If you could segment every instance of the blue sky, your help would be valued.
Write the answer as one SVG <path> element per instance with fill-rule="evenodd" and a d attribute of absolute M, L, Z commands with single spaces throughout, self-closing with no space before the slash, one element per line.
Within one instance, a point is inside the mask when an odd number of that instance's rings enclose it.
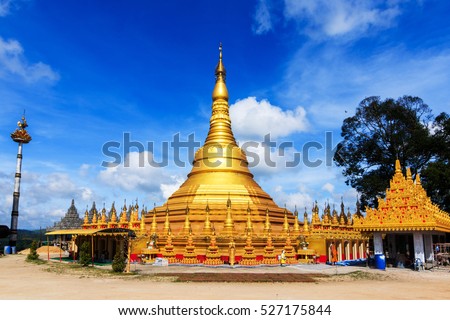
<path fill-rule="evenodd" d="M 354 0 L 316 1 L 65 1 L 0 0 L 0 219 L 0 225 L 10 223 L 17 144 L 9 138 L 25 109 L 32 141 L 24 149 L 19 228 L 44 228 L 61 219 L 74 197 L 80 216 L 95 200 L 98 207 L 110 207 L 113 200 L 120 205 L 138 200 L 149 208 L 162 204 L 185 178 L 191 166 L 179 167 L 171 159 L 170 148 L 167 167 L 138 166 L 139 150 L 134 147 L 129 154 L 118 148 L 123 161 L 127 156 L 131 166 L 104 167 L 101 162 L 113 160 L 101 151 L 107 141 L 123 142 L 123 133 L 130 133 L 132 141 L 155 144 L 153 150 L 144 149 L 142 156 L 161 161 L 163 141 L 172 142 L 177 132 L 183 142 L 194 132 L 196 141 L 203 143 L 208 129 L 215 67 L 218 59 L 218 44 L 222 41 L 233 130 L 241 144 L 248 140 L 261 142 L 267 132 L 277 144 L 292 142 L 283 157 L 273 148 L 271 158 L 278 165 L 270 167 L 262 163 L 252 168 L 255 178 L 280 206 L 310 208 L 314 200 L 339 205 L 341 196 L 352 211 L 356 200 L 356 192 L 347 186 L 339 168 L 326 165 L 325 138 L 327 131 L 332 138 L 331 149 L 340 141 L 340 127 L 344 118 L 352 115 L 359 102 L 367 96 L 398 97 L 404 95 L 420 96 L 436 114 L 450 109 L 450 23 L 448 19 L 450 4 L 446 1 L 358 1 Z M 321 144 L 323 149 L 310 149 L 309 159 L 323 161 L 317 168 L 308 167 L 304 161 L 291 169 L 284 165 L 298 153 L 304 160 L 304 147 Z M 262 156 L 263 150 L 259 147 L 252 151 Z M 188 161 L 184 150 L 181 157 Z"/>

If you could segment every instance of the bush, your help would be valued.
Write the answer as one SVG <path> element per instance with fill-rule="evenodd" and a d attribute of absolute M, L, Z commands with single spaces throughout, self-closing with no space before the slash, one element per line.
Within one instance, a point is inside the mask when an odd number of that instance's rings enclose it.
<path fill-rule="evenodd" d="M 119 251 L 117 251 L 114 257 L 112 264 L 112 268 L 114 272 L 120 273 L 124 271 L 126 267 L 126 261 L 123 252 Z"/>
<path fill-rule="evenodd" d="M 83 242 L 83 243 L 80 248 L 79 263 L 80 264 L 83 266 L 87 266 L 92 262 L 92 258 L 90 252 L 90 243 L 88 242 Z"/>
<path fill-rule="evenodd" d="M 38 243 L 37 241 L 32 241 L 29 254 L 27 256 L 27 260 L 30 261 L 34 261 L 38 259 L 39 258 L 39 254 L 37 253 Z"/>

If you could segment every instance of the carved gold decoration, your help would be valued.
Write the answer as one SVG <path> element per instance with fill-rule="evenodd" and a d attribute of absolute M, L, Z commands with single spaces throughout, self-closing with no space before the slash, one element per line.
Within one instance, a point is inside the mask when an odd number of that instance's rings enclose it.
<path fill-rule="evenodd" d="M 367 208 L 365 217 L 353 216 L 353 224 L 356 229 L 362 231 L 426 231 L 433 230 L 446 232 L 450 232 L 450 217 L 448 213 L 441 210 L 435 205 L 427 195 L 420 182 L 420 177 L 417 173 L 415 184 L 412 178 L 411 172 L 408 167 L 406 171 L 406 177 L 402 174 L 399 160 L 396 160 L 395 167 L 395 173 L 390 182 L 390 187 L 386 191 L 386 195 L 385 199 L 378 198 L 378 209 Z"/>

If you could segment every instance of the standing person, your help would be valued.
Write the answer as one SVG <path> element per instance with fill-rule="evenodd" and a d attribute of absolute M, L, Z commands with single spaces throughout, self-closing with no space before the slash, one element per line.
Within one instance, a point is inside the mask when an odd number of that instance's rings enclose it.
<path fill-rule="evenodd" d="M 335 265 L 338 260 L 337 257 L 337 252 L 335 244 L 333 242 L 332 247 L 332 265 Z"/>
<path fill-rule="evenodd" d="M 286 259 L 285 250 L 282 250 L 280 258 L 280 266 L 282 266 L 286 263 Z"/>

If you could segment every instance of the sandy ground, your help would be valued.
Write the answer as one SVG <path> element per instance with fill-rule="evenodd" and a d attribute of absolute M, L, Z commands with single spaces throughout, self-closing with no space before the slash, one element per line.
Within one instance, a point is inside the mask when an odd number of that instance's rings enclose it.
<path fill-rule="evenodd" d="M 450 299 L 450 274 L 449 269 L 430 270 L 417 272 L 407 269 L 388 268 L 386 271 L 357 267 L 317 265 L 305 265 L 247 268 L 218 268 L 177 266 L 159 267 L 144 265 L 132 265 L 131 270 L 140 274 L 202 272 L 251 273 L 302 273 L 307 275 L 313 272 L 331 276 L 318 279 L 312 283 L 297 282 L 293 283 L 187 283 L 173 282 L 168 278 L 133 276 L 101 276 L 94 274 L 77 273 L 62 271 L 55 267 L 60 262 L 54 261 L 41 265 L 25 262 L 26 255 L 19 254 L 0 257 L 0 300 L 122 300 L 238 300 L 292 300 L 296 299 L 323 300 L 444 300 Z M 356 278 L 350 275 L 355 271 L 362 271 L 363 276 Z"/>

